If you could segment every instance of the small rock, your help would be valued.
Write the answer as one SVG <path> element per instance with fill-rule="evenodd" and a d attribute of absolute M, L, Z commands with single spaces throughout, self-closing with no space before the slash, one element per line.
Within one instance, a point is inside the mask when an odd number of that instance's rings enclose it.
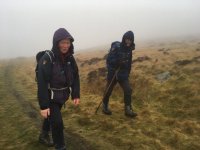
<path fill-rule="evenodd" d="M 169 71 L 165 71 L 167 72 L 164 72 L 160 74 L 159 73 L 156 77 L 156 79 L 162 82 L 169 79 L 171 76 L 170 72 Z"/>

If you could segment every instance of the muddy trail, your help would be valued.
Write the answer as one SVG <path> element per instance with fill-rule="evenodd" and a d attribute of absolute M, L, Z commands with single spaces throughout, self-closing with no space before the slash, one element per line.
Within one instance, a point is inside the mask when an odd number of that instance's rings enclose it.
<path fill-rule="evenodd" d="M 27 118 L 29 124 L 31 121 L 31 125 L 38 134 L 41 127 L 42 120 L 39 113 L 39 109 L 28 101 L 24 95 L 22 90 L 21 92 L 20 89 L 17 89 L 15 84 L 13 81 L 14 78 L 13 73 L 14 66 L 12 61 L 8 62 L 2 66 L 1 67 L 1 80 L 2 86 L 4 90 L 2 91 L 1 89 L 1 95 L 5 95 L 9 94 L 10 95 L 8 96 L 13 98 L 9 99 L 6 100 L 11 102 L 10 103 L 18 105 L 20 112 L 15 112 L 23 114 L 22 116 L 17 116 L 20 118 Z M 72 150 L 93 150 L 97 149 L 89 142 L 78 134 L 70 130 L 65 128 L 65 138 L 67 147 Z M 42 149 L 40 150 L 47 149 L 54 149 L 52 148 L 47 148 L 43 146 L 37 142 L 37 136 L 35 133 L 33 140 L 34 145 L 26 146 L 26 148 L 31 149 L 38 149 L 36 150 Z M 9 122 L 13 122 L 13 124 L 16 124 L 18 118 L 11 120 L 10 118 Z M 5 100 L 4 102 L 2 98 L 1 97 L 2 100 L 1 105 L 7 105 Z M 19 148 L 24 149 L 26 149 L 20 143 Z M 7 149 L 12 149 L 12 145 L 11 147 L 8 146 L 3 148 Z M 6 141 L 6 139 L 1 139 L 0 137 L 0 143 L 1 145 L 1 141 Z M 16 126 L 15 130 L 19 129 Z M 11 108 L 13 107 L 11 106 L 7 106 Z M 9 133 L 9 129 L 5 129 L 8 131 Z M 1 119 L 5 119 L 3 118 L 1 117 Z M 16 148 L 19 146 L 15 146 Z M 25 140 L 27 139 L 22 139 Z"/>

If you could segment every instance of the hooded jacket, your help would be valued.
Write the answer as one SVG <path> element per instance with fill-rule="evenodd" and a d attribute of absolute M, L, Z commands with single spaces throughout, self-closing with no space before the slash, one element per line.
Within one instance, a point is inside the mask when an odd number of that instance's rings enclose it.
<path fill-rule="evenodd" d="M 56 30 L 53 37 L 53 42 L 52 51 L 54 55 L 53 60 L 53 64 L 48 54 L 44 54 L 42 58 L 40 59 L 38 69 L 38 96 L 39 104 L 41 109 L 45 109 L 49 108 L 50 101 L 52 101 L 52 96 L 53 98 L 53 102 L 59 103 L 63 104 L 69 97 L 69 96 L 71 92 L 71 97 L 72 99 L 76 98 L 80 98 L 80 83 L 79 76 L 78 67 L 75 60 L 73 56 L 74 52 L 74 48 L 73 43 L 74 39 L 66 29 L 62 28 Z M 71 43 L 69 50 L 66 55 L 61 54 L 60 49 L 59 51 L 58 45 L 59 41 L 63 40 L 64 39 L 70 39 Z M 60 88 L 64 88 L 64 90 L 57 90 L 55 91 L 49 89 L 62 89 Z"/>
<path fill-rule="evenodd" d="M 134 35 L 134 34 L 132 31 L 128 31 L 123 35 L 122 40 L 121 42 L 116 41 L 111 44 L 111 48 L 106 61 L 107 65 L 108 72 L 107 77 L 108 80 L 111 80 L 113 77 L 117 68 L 120 67 L 120 69 L 117 75 L 117 80 L 119 81 L 123 81 L 128 79 L 131 70 L 132 58 L 132 51 L 135 50 Z M 125 39 L 128 39 L 132 41 L 131 45 L 128 48 L 125 42 Z"/>

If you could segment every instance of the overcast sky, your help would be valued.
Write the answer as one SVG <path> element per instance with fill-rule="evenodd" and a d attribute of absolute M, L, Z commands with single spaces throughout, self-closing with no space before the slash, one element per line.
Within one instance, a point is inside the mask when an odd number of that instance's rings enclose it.
<path fill-rule="evenodd" d="M 135 34 L 136 42 L 147 39 L 178 37 L 182 37 L 194 35 L 200 36 L 200 0 L 0 0 L 0 58 L 23 56 L 34 56 L 39 50 L 51 49 L 52 45 L 52 39 L 54 31 L 59 28 L 62 27 L 66 28 L 72 35 L 75 39 L 75 49 L 80 50 L 98 46 L 110 44 L 112 41 L 121 40 L 122 35 L 128 30 L 132 30 Z"/>

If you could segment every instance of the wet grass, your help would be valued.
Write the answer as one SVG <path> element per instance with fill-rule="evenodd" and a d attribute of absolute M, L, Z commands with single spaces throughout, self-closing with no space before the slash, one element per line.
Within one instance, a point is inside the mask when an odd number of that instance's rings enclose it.
<path fill-rule="evenodd" d="M 81 82 L 81 103 L 80 107 L 75 107 L 70 99 L 67 103 L 66 108 L 62 110 L 63 118 L 65 126 L 65 134 L 69 149 L 75 150 L 80 149 L 87 149 L 91 150 L 98 149 L 103 150 L 107 149 L 116 150 L 153 150 L 157 149 L 162 150 L 195 150 L 200 149 L 200 104 L 200 81 L 199 79 L 200 75 L 198 71 L 199 63 L 195 62 L 182 66 L 178 66 L 174 63 L 180 59 L 191 59 L 200 55 L 198 51 L 191 53 L 190 50 L 182 52 L 179 48 L 176 50 L 172 49 L 167 56 L 156 50 L 148 52 L 146 51 L 135 52 L 136 58 L 145 54 L 152 59 L 142 62 L 137 62 L 133 64 L 133 68 L 130 77 L 130 81 L 133 88 L 133 94 L 132 94 L 134 110 L 138 112 L 139 116 L 135 119 L 131 119 L 124 116 L 123 92 L 118 85 L 110 99 L 110 106 L 113 112 L 113 116 L 106 116 L 102 114 L 100 109 L 97 115 L 95 115 L 95 110 L 102 98 L 103 91 L 105 86 L 105 77 L 98 77 L 88 84 L 87 77 L 88 73 L 95 68 L 101 68 L 106 64 L 103 60 L 91 65 L 86 64 L 80 68 Z M 2 120 L 0 123 L 1 128 L 0 147 L 7 149 L 46 149 L 36 141 L 40 130 L 41 118 L 39 115 L 39 109 L 36 96 L 36 84 L 34 80 L 34 60 L 31 58 L 24 58 L 22 59 L 15 59 L 0 63 L 0 88 L 0 119 Z M 165 71 L 169 71 L 172 75 L 167 81 L 163 82 L 157 81 L 155 78 L 156 75 Z M 84 62 L 79 58 L 79 65 Z"/>

